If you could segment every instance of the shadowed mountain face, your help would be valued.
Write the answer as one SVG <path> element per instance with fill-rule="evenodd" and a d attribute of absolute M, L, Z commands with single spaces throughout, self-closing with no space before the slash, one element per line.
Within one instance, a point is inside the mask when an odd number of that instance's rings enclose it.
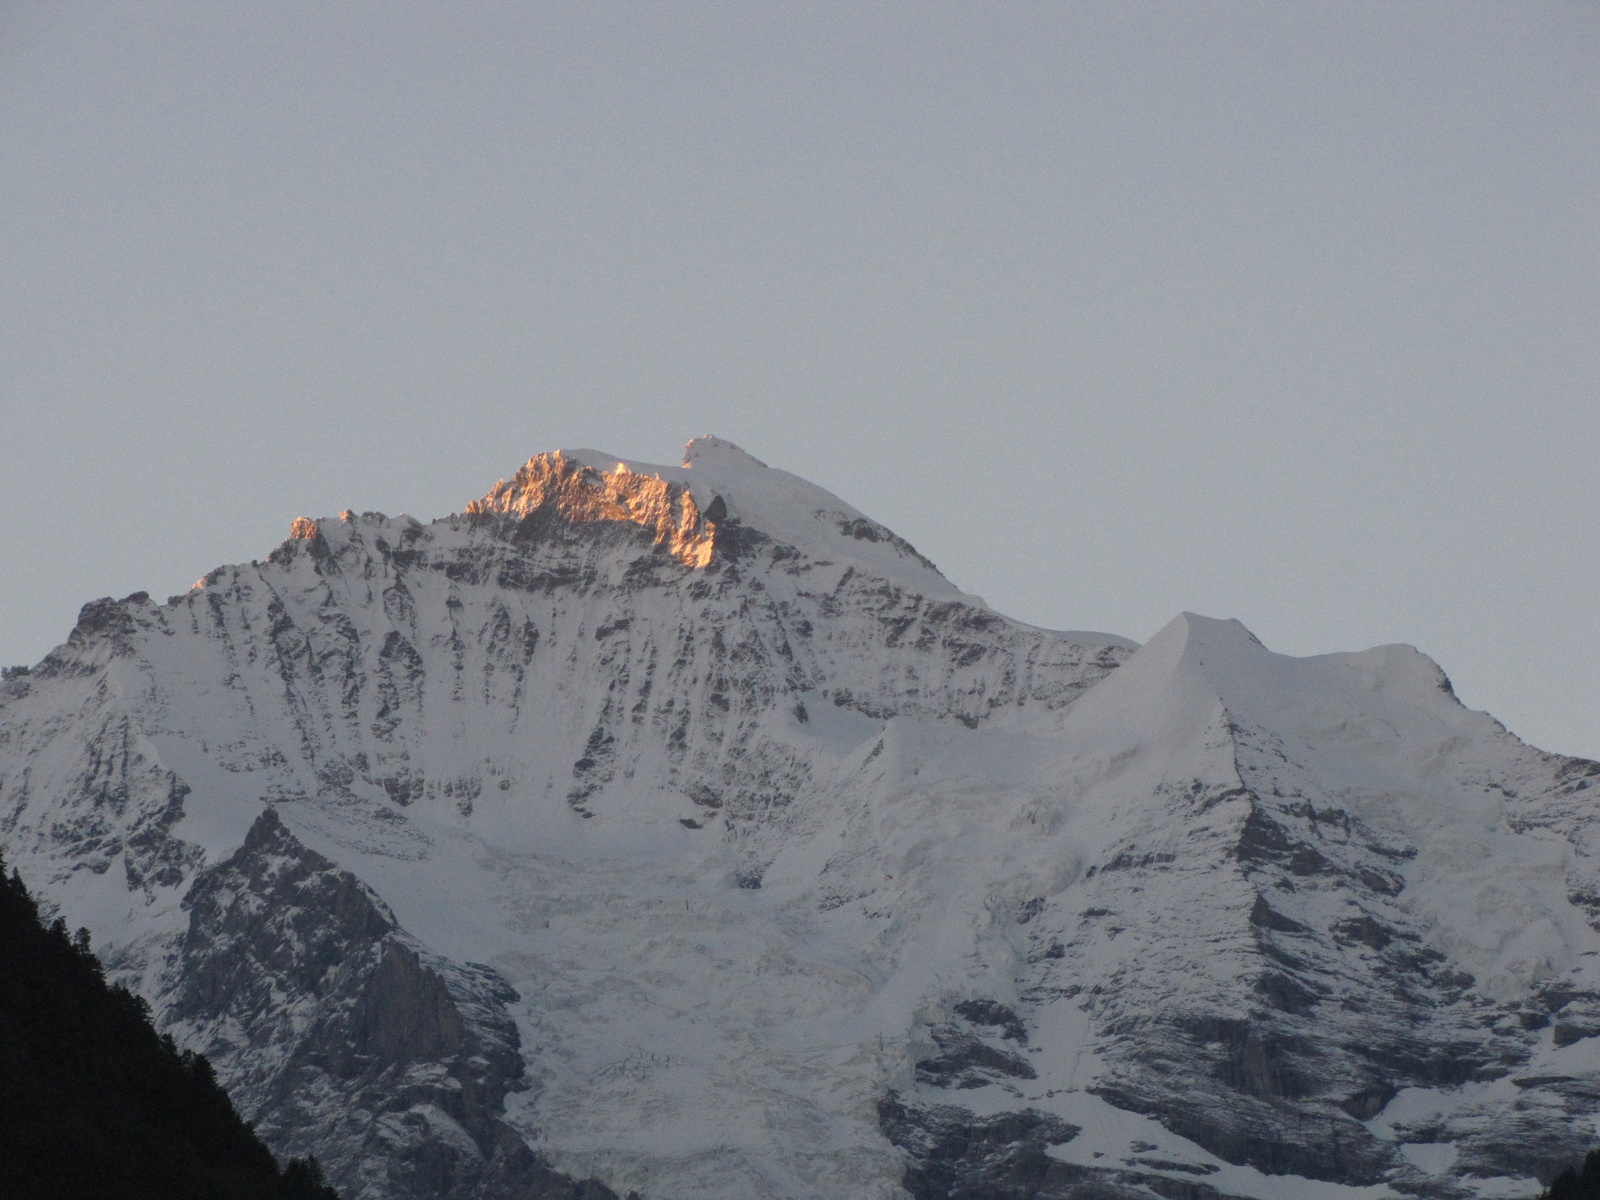
<path fill-rule="evenodd" d="M 228 1061 L 233 1095 L 255 1117 L 259 1134 L 287 1152 L 339 1147 L 341 1176 L 356 1193 L 487 1198 L 615 1196 L 594 1180 L 585 1185 L 549 1169 L 500 1118 L 506 1093 L 520 1086 L 524 1072 L 516 1026 L 505 1010 L 516 994 L 492 969 L 443 961 L 405 935 L 386 906 L 357 879 L 299 843 L 270 807 L 257 818 L 236 854 L 196 878 L 186 898 L 189 919 L 163 1015 L 173 1032 Z"/>
<path fill-rule="evenodd" d="M 620 463 L 589 451 L 540 456 L 461 515 L 426 524 L 374 514 L 302 522 L 264 562 L 213 570 L 186 596 L 89 604 L 67 644 L 0 687 L 0 838 L 32 884 L 98 941 L 182 1044 L 206 1051 L 245 1113 L 280 1153 L 316 1153 L 348 1196 L 943 1197 L 1198 1195 L 1330 1199 L 1531 1195 L 1536 1175 L 1578 1156 L 1600 1111 L 1600 878 L 1593 869 L 1595 764 L 1537 752 L 1456 701 L 1438 667 L 1407 646 L 1299 660 L 1272 654 L 1235 623 L 1182 615 L 1149 643 L 1024 627 L 957 590 L 905 542 L 832 496 L 714 439 L 698 440 L 679 469 Z"/>

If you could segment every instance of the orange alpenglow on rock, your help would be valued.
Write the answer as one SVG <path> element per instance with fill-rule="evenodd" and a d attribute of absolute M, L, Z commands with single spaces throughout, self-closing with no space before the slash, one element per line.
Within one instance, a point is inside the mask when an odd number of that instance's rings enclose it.
<path fill-rule="evenodd" d="M 524 517 L 547 507 L 574 523 L 602 520 L 627 521 L 651 531 L 656 543 L 688 566 L 705 567 L 713 560 L 715 524 L 702 515 L 689 491 L 682 485 L 633 471 L 621 462 L 610 472 L 583 465 L 558 451 L 534 456 L 508 481 L 502 480 L 482 499 L 471 502 L 466 509 L 467 515 L 501 513 Z"/>
<path fill-rule="evenodd" d="M 298 539 L 313 540 L 320 536 L 320 530 L 316 521 L 310 518 L 302 517 L 295 519 L 292 524 L 289 536 L 291 540 Z"/>

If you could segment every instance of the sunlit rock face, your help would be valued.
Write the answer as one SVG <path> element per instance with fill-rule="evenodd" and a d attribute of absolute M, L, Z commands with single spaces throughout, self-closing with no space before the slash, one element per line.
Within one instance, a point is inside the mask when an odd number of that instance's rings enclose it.
<path fill-rule="evenodd" d="M 584 523 L 602 521 L 631 523 L 650 533 L 653 543 L 687 566 L 706 567 L 712 560 L 715 544 L 715 522 L 704 519 L 687 487 L 635 471 L 620 463 L 608 472 L 581 464 L 557 452 L 532 457 L 509 481 L 501 481 L 483 498 L 466 506 L 469 515 L 505 514 L 520 518 L 524 537 L 537 530 L 542 522 L 557 521 Z"/>
<path fill-rule="evenodd" d="M 283 1154 L 316 1153 L 349 1197 L 1037 1197 L 1169 1195 L 1334 1198 L 1518 1196 L 1593 1140 L 1600 1093 L 1595 764 L 1540 753 L 1456 701 L 1438 667 L 1406 646 L 1300 660 L 1272 654 L 1237 624 L 1182 615 L 1148 643 L 1022 626 L 958 590 L 904 540 L 819 488 L 706 437 L 671 468 L 585 451 L 539 455 L 464 512 L 430 523 L 372 513 L 302 521 L 263 562 L 215 569 L 185 596 L 96 601 L 43 664 L 0 682 L 0 834 L 8 861 L 102 951 L 181 1042 L 210 1054 L 244 1112 Z"/>

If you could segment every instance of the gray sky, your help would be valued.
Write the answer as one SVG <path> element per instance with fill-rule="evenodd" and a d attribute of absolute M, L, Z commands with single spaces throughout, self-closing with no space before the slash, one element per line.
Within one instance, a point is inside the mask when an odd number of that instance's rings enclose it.
<path fill-rule="evenodd" d="M 1297 655 L 1409 641 L 1439 659 L 1464 699 L 1544 748 L 1600 756 L 1600 454 L 1600 5 L 1586 4 L 794 4 L 10 3 L 0 7 L 0 497 L 8 516 L 0 581 L 0 662 L 34 662 L 68 633 L 81 602 L 105 594 L 180 592 L 212 565 L 266 556 L 296 516 L 371 509 L 433 517 L 459 508 L 537 450 L 585 446 L 675 463 L 687 438 L 711 431 L 831 489 L 908 537 L 958 584 L 1024 621 L 1147 637 L 1181 609 L 1242 619 L 1272 648 Z"/>

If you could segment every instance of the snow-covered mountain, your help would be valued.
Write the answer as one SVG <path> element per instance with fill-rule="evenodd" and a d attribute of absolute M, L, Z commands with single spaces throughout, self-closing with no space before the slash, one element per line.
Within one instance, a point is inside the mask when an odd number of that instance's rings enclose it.
<path fill-rule="evenodd" d="M 211 571 L 187 595 L 89 603 L 67 643 L 0 686 L 0 840 L 8 861 L 144 995 L 175 1038 L 210 1055 L 241 1109 L 281 1154 L 315 1153 L 351 1199 L 640 1195 L 644 1200 L 983 1197 L 1514 1197 L 1600 1138 L 1600 819 L 1591 800 L 1600 765 L 1539 752 L 1456 700 L 1438 667 L 1409 646 L 1297 660 L 1269 652 L 1239 624 L 1182 614 L 1147 643 L 1023 626 L 958 590 L 906 542 L 823 490 L 706 437 L 673 469 L 581 451 L 540 455 L 461 513 L 428 524 L 372 513 L 301 522 L 265 561 Z"/>

